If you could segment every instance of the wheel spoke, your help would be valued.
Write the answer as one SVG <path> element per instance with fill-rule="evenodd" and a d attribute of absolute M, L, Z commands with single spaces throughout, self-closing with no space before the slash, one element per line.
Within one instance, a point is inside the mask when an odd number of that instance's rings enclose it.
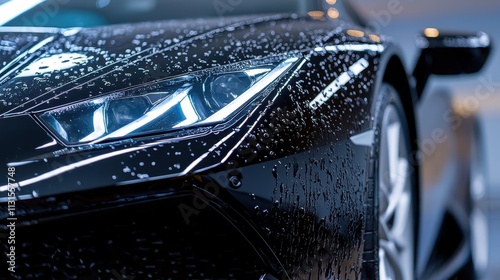
<path fill-rule="evenodd" d="M 380 246 L 379 250 L 382 249 L 383 253 L 384 262 L 386 265 L 385 269 L 387 273 L 388 269 L 389 271 L 387 263 L 389 265 L 391 272 L 389 276 L 391 278 L 384 278 L 387 279 L 401 279 L 402 277 L 402 270 L 401 272 L 402 267 L 398 266 L 397 263 L 400 262 L 399 250 L 397 248 L 394 243 L 382 240 L 381 239 L 379 246 Z"/>
<path fill-rule="evenodd" d="M 397 175 L 399 171 L 399 155 L 400 133 L 401 127 L 400 123 L 396 122 L 391 124 L 387 128 L 387 135 L 388 153 L 388 157 L 390 177 L 391 183 L 394 184 L 397 179 Z"/>
<path fill-rule="evenodd" d="M 383 181 L 384 180 L 380 180 L 379 185 L 379 190 L 380 194 L 379 201 L 379 208 L 382 213 L 386 213 L 385 212 L 389 205 L 390 197 L 390 192 Z"/>
<path fill-rule="evenodd" d="M 378 180 L 379 198 L 379 273 L 380 279 L 412 279 L 413 267 L 413 229 L 412 198 L 408 156 L 409 154 L 408 145 L 403 134 L 401 120 L 395 107 L 391 104 L 385 109 L 382 125 L 380 143 Z"/>
<path fill-rule="evenodd" d="M 398 165 L 397 171 L 394 176 L 395 180 L 394 181 L 394 185 L 392 189 L 392 192 L 389 197 L 389 204 L 387 208 L 383 214 L 382 218 L 386 221 L 391 217 L 401 201 L 401 199 L 404 194 L 406 185 L 407 173 L 408 164 L 406 159 L 400 158 L 397 165 Z M 391 174 L 392 177 L 392 171 Z"/>
<path fill-rule="evenodd" d="M 401 239 L 405 238 L 405 230 L 407 230 L 410 225 L 408 223 L 408 218 L 411 214 L 411 198 L 409 193 L 405 192 L 401 197 L 394 223 L 392 229 L 393 234 L 397 239 Z M 407 243 L 403 241 L 402 243 Z"/>
<path fill-rule="evenodd" d="M 393 233 L 385 223 L 380 223 L 379 237 L 381 241 L 385 241 L 394 243 L 396 247 L 401 249 L 402 248 L 404 247 L 404 240 L 400 240 L 397 236 L 396 237 Z"/>
<path fill-rule="evenodd" d="M 379 248 L 379 256 L 380 262 L 379 269 L 380 279 L 391 280 L 392 280 L 393 273 L 390 267 L 387 263 L 387 258 L 386 260 L 385 252 L 383 248 Z"/>

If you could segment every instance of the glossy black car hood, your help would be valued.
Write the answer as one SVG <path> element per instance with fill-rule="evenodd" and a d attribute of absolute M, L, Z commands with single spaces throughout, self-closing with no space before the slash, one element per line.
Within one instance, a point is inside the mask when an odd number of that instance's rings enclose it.
<path fill-rule="evenodd" d="M 351 40 L 358 42 L 367 39 L 346 36 L 345 31 L 347 27 L 340 21 L 325 21 L 279 15 L 278 16 L 240 17 L 225 19 L 169 21 L 128 25 L 118 25 L 84 29 L 59 30 L 53 41 L 45 44 L 41 49 L 39 55 L 23 65 L 17 65 L 18 69 L 6 77 L 4 72 L 3 82 L 0 86 L 0 113 L 3 117 L 41 111 L 162 79 L 172 77 L 199 70 L 215 68 L 236 62 L 303 51 L 328 43 L 345 43 Z M 16 59 L 12 54 L 2 54 L 0 64 L 3 65 Z M 9 36 L 23 38 L 31 36 L 26 32 L 10 32 Z M 29 44 L 20 39 L 16 49 L 24 48 Z M 44 38 L 40 36 L 36 41 L 40 42 Z"/>
<path fill-rule="evenodd" d="M 248 147 L 240 141 L 262 135 L 266 140 L 257 144 L 250 140 L 264 160 L 299 153 L 313 146 L 316 141 L 327 141 L 327 147 L 331 146 L 330 138 L 340 141 L 348 139 L 351 135 L 368 129 L 368 116 L 356 112 L 369 112 L 370 94 L 381 58 L 390 55 L 390 42 L 355 29 L 340 21 L 316 20 L 291 16 L 266 16 L 255 18 L 233 18 L 219 23 L 219 19 L 205 20 L 158 22 L 84 29 L 57 30 L 52 41 L 46 44 L 28 59 L 17 62 L 18 69 L 0 85 L 0 128 L 9 134 L 1 143 L 3 150 L 0 165 L 16 167 L 16 181 L 20 187 L 16 194 L 23 199 L 118 185 L 129 185 L 141 181 L 166 179 L 204 171 L 222 165 L 241 150 L 248 152 Z M 125 89 L 188 73 L 261 58 L 298 56 L 299 60 L 287 77 L 271 88 L 271 95 L 240 112 L 232 121 L 213 127 L 201 127 L 173 133 L 158 134 L 93 145 L 70 147 L 61 144 L 31 116 L 37 112 Z M 339 95 L 328 97 L 331 102 L 314 111 L 310 107 L 311 101 L 321 97 L 322 88 L 339 83 L 339 78 L 348 75 L 348 83 Z M 273 148 L 267 143 L 270 133 L 263 133 L 267 118 L 280 120 L 279 128 L 286 128 L 282 135 L 273 137 Z M 355 66 L 364 73 L 355 74 L 352 70 Z M 246 165 L 258 163 L 257 159 L 250 162 L 244 159 Z M 7 190 L 7 185 L 0 186 L 0 192 Z M 318 129 L 325 126 L 326 131 Z"/>
<path fill-rule="evenodd" d="M 41 48 L 54 40 L 59 34 L 59 30 L 54 28 L 24 28 L 0 27 L 0 84 L 4 82 L 7 77 L 12 74 L 18 69 L 28 62 L 34 57 L 41 53 L 37 53 Z"/>
<path fill-rule="evenodd" d="M 33 29 L 10 28 L 0 28 L 0 71 L 5 71 L 11 61 L 17 61 L 27 55 L 27 52 L 38 44 L 45 41 L 48 38 L 52 38 L 58 33 L 58 29 L 39 29 L 31 28 Z"/>

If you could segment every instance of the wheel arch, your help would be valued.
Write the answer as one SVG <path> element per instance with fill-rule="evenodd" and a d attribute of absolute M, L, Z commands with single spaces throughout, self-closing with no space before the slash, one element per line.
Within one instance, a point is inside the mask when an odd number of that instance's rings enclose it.
<path fill-rule="evenodd" d="M 410 135 L 410 141 L 412 153 L 410 155 L 412 169 L 415 174 L 413 177 L 415 181 L 416 190 L 414 190 L 414 197 L 416 201 L 415 206 L 415 222 L 414 226 L 415 232 L 418 235 L 420 228 L 420 223 L 419 219 L 421 190 L 420 187 L 420 161 L 418 156 L 419 151 L 417 127 L 416 108 L 418 100 L 417 94 L 411 84 L 411 79 L 408 75 L 399 48 L 394 45 L 389 45 L 381 56 L 379 67 L 377 74 L 376 81 L 375 93 L 380 90 L 383 84 L 388 84 L 394 88 L 399 96 L 407 116 Z M 418 250 L 418 236 L 415 240 L 415 269 L 416 277 L 418 274 L 417 268 Z"/>
<path fill-rule="evenodd" d="M 417 175 L 417 182 L 419 179 L 419 162 L 417 157 L 419 149 L 418 144 L 416 109 L 418 99 L 415 91 L 410 84 L 410 78 L 401 58 L 400 50 L 395 45 L 390 45 L 382 55 L 377 76 L 377 81 L 375 91 L 379 91 L 383 83 L 390 84 L 397 92 L 400 97 L 407 115 L 407 119 L 409 124 L 411 148 L 413 152 L 412 156 L 413 166 Z"/>

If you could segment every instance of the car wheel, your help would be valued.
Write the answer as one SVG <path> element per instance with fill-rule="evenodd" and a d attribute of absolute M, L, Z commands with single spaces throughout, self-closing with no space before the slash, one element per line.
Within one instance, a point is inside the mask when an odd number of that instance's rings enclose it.
<path fill-rule="evenodd" d="M 364 258 L 364 279 L 414 279 L 415 234 L 417 217 L 416 188 L 415 173 L 412 168 L 410 159 L 411 151 L 409 127 L 405 111 L 399 96 L 392 86 L 385 84 L 381 88 L 381 93 L 377 95 L 375 101 L 376 108 L 374 118 L 374 139 L 369 162 L 368 196 L 366 214 L 366 224 Z"/>

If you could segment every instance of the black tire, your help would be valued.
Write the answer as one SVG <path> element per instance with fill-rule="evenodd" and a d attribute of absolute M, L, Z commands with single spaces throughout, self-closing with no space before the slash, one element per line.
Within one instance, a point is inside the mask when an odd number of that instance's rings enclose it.
<path fill-rule="evenodd" d="M 412 152 L 408 119 L 399 95 L 391 85 L 387 84 L 383 84 L 380 91 L 374 98 L 373 123 L 374 135 L 373 144 L 370 152 L 367 170 L 367 186 L 365 200 L 365 221 L 364 242 L 362 272 L 362 279 L 379 279 L 379 260 L 379 240 L 379 217 L 380 213 L 379 208 L 380 191 L 379 180 L 381 152 L 381 141 L 383 128 L 384 116 L 388 109 L 395 111 L 401 122 L 401 130 L 406 148 L 408 162 L 407 169 L 408 180 L 411 205 L 409 207 L 409 215 L 411 215 L 413 222 L 411 231 L 413 235 L 413 240 L 411 241 L 412 251 L 411 270 L 409 278 L 415 278 L 415 261 L 416 235 L 418 223 L 418 203 L 417 174 L 413 165 L 414 161 L 410 156 L 416 154 Z M 398 274 L 397 279 L 403 279 L 403 276 Z"/>

